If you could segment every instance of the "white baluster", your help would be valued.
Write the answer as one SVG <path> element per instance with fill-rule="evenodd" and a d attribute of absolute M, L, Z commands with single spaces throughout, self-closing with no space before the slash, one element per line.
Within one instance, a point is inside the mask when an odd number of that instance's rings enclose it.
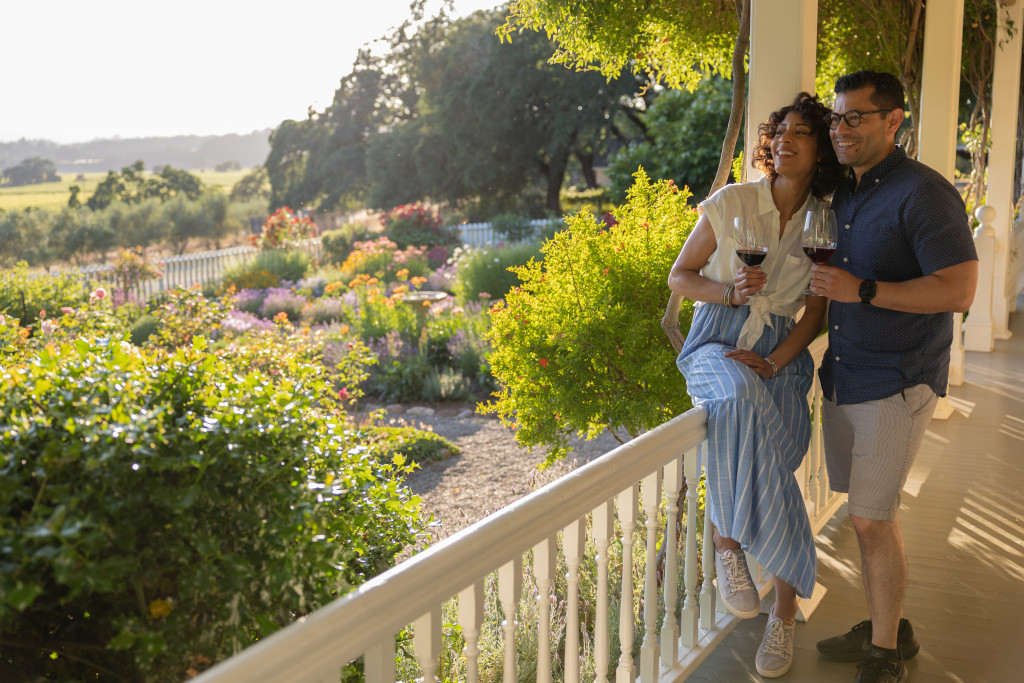
<path fill-rule="evenodd" d="M 710 630 L 716 621 L 715 612 L 719 610 L 725 611 L 724 606 L 718 605 L 716 590 L 712 580 L 715 574 L 713 531 L 713 524 L 710 517 L 710 508 L 705 497 L 705 508 L 703 512 L 704 524 L 702 565 L 704 580 L 702 584 L 699 598 L 700 612 L 700 625 L 703 630 Z M 698 447 L 700 468 L 706 470 L 705 463 L 707 455 L 707 442 L 705 441 Z M 692 484 L 695 497 L 697 492 L 698 481 L 695 479 Z"/>
<path fill-rule="evenodd" d="M 641 680 L 653 682 L 658 680 L 659 652 L 657 633 L 658 593 L 657 588 L 657 537 L 659 529 L 658 514 L 661 498 L 661 470 L 659 469 L 644 478 L 641 488 L 646 528 L 646 543 L 644 601 L 643 611 L 644 619 L 644 637 L 641 649 Z"/>
<path fill-rule="evenodd" d="M 436 672 L 440 657 L 442 646 L 441 608 L 438 606 L 415 621 L 414 628 L 414 638 L 415 650 L 423 675 L 423 682 L 434 682 L 438 680 Z"/>
<path fill-rule="evenodd" d="M 533 547 L 533 570 L 538 589 L 537 601 L 538 607 L 538 647 L 536 680 L 540 683 L 550 683 L 551 679 L 550 613 L 551 603 L 551 591 L 557 558 L 557 548 L 555 538 L 550 537 Z"/>
<path fill-rule="evenodd" d="M 665 614 L 661 629 L 661 641 L 660 646 L 662 667 L 672 669 L 678 657 L 679 622 L 676 617 L 676 611 L 678 579 L 678 551 L 677 522 L 679 507 L 679 493 L 681 489 L 683 458 L 676 458 L 664 467 L 664 486 L 666 501 L 666 531 L 664 543 L 666 559 L 664 571 L 664 592 Z"/>
<path fill-rule="evenodd" d="M 592 531 L 597 551 L 596 561 L 597 567 L 597 600 L 595 620 L 594 649 L 596 679 L 598 683 L 608 683 L 609 657 L 609 624 L 608 611 L 609 607 L 608 584 L 608 551 L 610 544 L 614 515 L 612 501 L 607 501 L 595 509 L 592 514 Z"/>
<path fill-rule="evenodd" d="M 580 560 L 585 548 L 586 537 L 585 533 L 586 527 L 585 518 L 572 523 L 563 529 L 563 543 L 565 559 L 567 567 L 567 605 L 565 659 L 565 683 L 578 683 L 580 674 L 580 662 L 579 641 L 580 635 L 579 606 L 579 572 Z"/>
<path fill-rule="evenodd" d="M 963 345 L 966 350 L 973 351 L 991 352 L 994 348 L 996 325 L 992 313 L 994 268 L 996 248 L 996 232 L 992 225 L 995 220 L 997 211 L 994 207 L 985 205 L 978 208 L 974 213 L 980 224 L 974 231 L 974 242 L 979 261 L 978 268 L 978 281 L 974 300 L 970 310 L 970 314 L 963 325 L 964 335 Z"/>
<path fill-rule="evenodd" d="M 813 417 L 811 442 L 812 474 L 811 487 L 817 511 L 826 510 L 828 493 L 827 486 L 827 475 L 824 457 L 823 430 L 822 424 L 823 394 L 817 372 L 815 372 L 813 382 L 812 413 Z"/>
<path fill-rule="evenodd" d="M 618 512 L 622 535 L 622 575 L 620 605 L 620 624 L 619 633 L 621 653 L 616 671 L 616 683 L 633 683 L 635 676 L 635 668 L 632 653 L 632 647 L 634 627 L 633 562 L 632 554 L 633 534 L 637 514 L 638 494 L 638 486 L 634 485 L 617 495 Z"/>
<path fill-rule="evenodd" d="M 522 586 L 522 559 L 518 557 L 512 561 L 502 566 L 498 571 L 498 584 L 499 597 L 504 613 L 504 618 L 502 625 L 504 640 L 504 658 L 503 681 L 516 681 L 516 647 L 515 642 L 516 616 L 517 608 Z"/>
<path fill-rule="evenodd" d="M 685 498 L 686 510 L 686 534 L 684 546 L 684 605 L 682 609 L 680 623 L 680 633 L 682 645 L 689 649 L 695 648 L 698 638 L 698 622 L 700 611 L 697 586 L 699 559 L 696 534 L 697 530 L 700 462 L 697 449 L 692 449 L 684 455 L 683 464 L 687 489 Z M 705 583 L 709 581 L 708 575 L 705 575 Z"/>
<path fill-rule="evenodd" d="M 466 683 L 477 683 L 479 679 L 479 642 L 480 628 L 484 619 L 484 585 L 481 581 L 459 592 L 458 596 L 459 614 L 459 619 L 465 641 L 466 673 Z"/>
<path fill-rule="evenodd" d="M 390 637 L 366 652 L 364 656 L 364 669 L 365 683 L 393 683 L 395 678 L 394 638 Z M 339 672 L 335 670 L 335 679 L 340 678 Z"/>

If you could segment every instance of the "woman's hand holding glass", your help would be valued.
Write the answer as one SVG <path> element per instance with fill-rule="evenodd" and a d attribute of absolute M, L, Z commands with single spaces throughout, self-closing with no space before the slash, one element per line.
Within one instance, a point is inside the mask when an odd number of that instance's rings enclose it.
<path fill-rule="evenodd" d="M 770 242 L 768 227 L 759 215 L 748 215 L 734 217 L 734 233 L 737 257 L 746 265 L 737 270 L 734 282 L 736 292 L 741 304 L 746 302 L 751 296 L 765 296 L 773 293 L 766 289 L 768 275 L 759 267 L 767 255 Z"/>

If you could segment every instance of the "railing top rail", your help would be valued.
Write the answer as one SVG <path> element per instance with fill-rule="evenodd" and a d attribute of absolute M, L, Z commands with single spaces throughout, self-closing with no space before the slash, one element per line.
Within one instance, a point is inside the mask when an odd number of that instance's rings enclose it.
<path fill-rule="evenodd" d="M 637 482 L 705 440 L 707 433 L 707 414 L 703 408 L 694 408 L 617 448 L 433 546 L 293 624 L 281 630 L 199 676 L 198 682 L 257 680 L 271 668 L 281 671 L 284 666 L 297 681 L 304 672 L 316 672 L 333 662 L 350 662 L 380 641 L 382 633 L 393 634 L 434 607 L 583 516 L 624 490 L 623 482 Z"/>

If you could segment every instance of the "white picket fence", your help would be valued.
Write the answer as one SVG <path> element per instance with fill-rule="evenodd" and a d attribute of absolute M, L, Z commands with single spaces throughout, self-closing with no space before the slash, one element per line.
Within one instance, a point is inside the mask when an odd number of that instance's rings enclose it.
<path fill-rule="evenodd" d="M 201 287 L 218 282 L 230 268 L 253 260 L 259 251 L 256 247 L 247 245 L 167 257 L 160 260 L 156 264 L 162 273 L 160 277 L 139 282 L 132 293 L 138 301 L 143 302 L 164 291 L 175 288 Z M 76 271 L 91 285 L 116 286 L 113 265 L 108 263 L 80 268 Z M 314 261 L 322 257 L 322 245 L 319 238 L 307 239 L 303 247 Z"/>
<path fill-rule="evenodd" d="M 502 241 L 503 237 L 497 233 L 489 222 L 481 222 L 479 223 L 469 223 L 452 226 L 458 230 L 461 241 L 465 246 L 478 247 L 494 245 Z M 534 219 L 529 222 L 535 236 L 539 234 L 542 229 L 549 225 L 562 223 L 557 219 Z"/>
<path fill-rule="evenodd" d="M 549 619 L 555 570 L 560 552 L 568 569 L 566 594 L 554 596 L 566 605 L 564 681 L 577 683 L 581 668 L 581 626 L 578 591 L 581 561 L 589 537 L 596 548 L 596 624 L 584 635 L 593 645 L 592 666 L 601 682 L 614 663 L 614 681 L 683 681 L 739 622 L 719 604 L 711 581 L 698 582 L 699 568 L 707 579 L 714 575 L 713 553 L 701 554 L 699 548 L 713 545 L 707 512 L 698 508 L 698 480 L 706 462 L 706 412 L 698 407 L 621 446 L 432 547 L 200 675 L 200 683 L 279 681 L 338 683 L 341 667 L 362 656 L 366 682 L 395 681 L 395 634 L 412 623 L 415 652 L 425 681 L 435 681 L 442 648 L 442 606 L 457 596 L 459 621 L 466 644 L 463 653 L 467 682 L 477 682 L 486 577 L 497 571 L 498 596 L 503 612 L 503 681 L 517 681 L 516 630 L 526 628 L 537 631 L 536 681 L 552 680 Z M 820 420 L 815 417 L 811 447 L 798 475 L 815 534 L 827 523 L 845 497 L 829 491 L 821 444 Z M 622 615 L 634 614 L 633 528 L 643 532 L 646 573 L 643 579 L 642 643 L 637 660 L 632 655 L 634 620 L 622 618 L 617 636 L 622 653 L 617 662 L 610 663 L 609 605 L 615 601 Z M 655 570 L 659 507 L 672 520 L 677 513 L 677 495 L 684 477 L 688 485 L 682 505 L 686 515 L 681 566 L 675 553 L 667 553 L 664 583 L 659 593 Z M 532 554 L 532 570 L 538 590 L 536 623 L 518 622 L 525 553 Z M 618 595 L 609 596 L 609 549 L 612 543 L 621 544 L 623 568 Z M 800 603 L 805 618 L 825 593 L 819 585 L 811 599 Z M 820 415 L 821 392 L 816 379 L 810 395 L 814 416 Z M 762 598 L 771 590 L 770 577 L 756 571 Z M 811 346 L 817 365 L 826 347 L 822 337 Z M 675 525 L 667 525 L 666 547 L 676 547 Z M 696 519 L 704 518 L 702 543 L 698 544 Z M 654 605 L 669 607 L 660 623 Z M 684 597 L 680 619 L 676 618 L 677 597 Z"/>

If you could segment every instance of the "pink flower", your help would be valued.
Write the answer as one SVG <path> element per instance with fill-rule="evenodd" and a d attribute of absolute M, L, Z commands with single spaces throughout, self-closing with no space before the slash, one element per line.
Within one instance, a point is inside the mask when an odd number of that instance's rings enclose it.
<path fill-rule="evenodd" d="M 44 319 L 46 316 L 46 311 L 45 309 L 41 309 L 38 314 L 39 319 Z"/>
<path fill-rule="evenodd" d="M 478 293 L 478 298 L 483 299 L 488 299 L 493 298 L 491 294 L 487 292 L 482 292 Z"/>
<path fill-rule="evenodd" d="M 100 287 L 93 291 L 90 295 L 90 302 L 99 301 L 107 297 L 107 293 L 104 288 Z"/>
<path fill-rule="evenodd" d="M 349 394 L 346 387 L 339 390 L 338 395 L 339 400 L 344 401 L 349 399 Z"/>
<path fill-rule="evenodd" d="M 62 307 L 61 309 L 62 313 L 70 315 L 75 313 L 74 309 L 70 307 Z"/>

